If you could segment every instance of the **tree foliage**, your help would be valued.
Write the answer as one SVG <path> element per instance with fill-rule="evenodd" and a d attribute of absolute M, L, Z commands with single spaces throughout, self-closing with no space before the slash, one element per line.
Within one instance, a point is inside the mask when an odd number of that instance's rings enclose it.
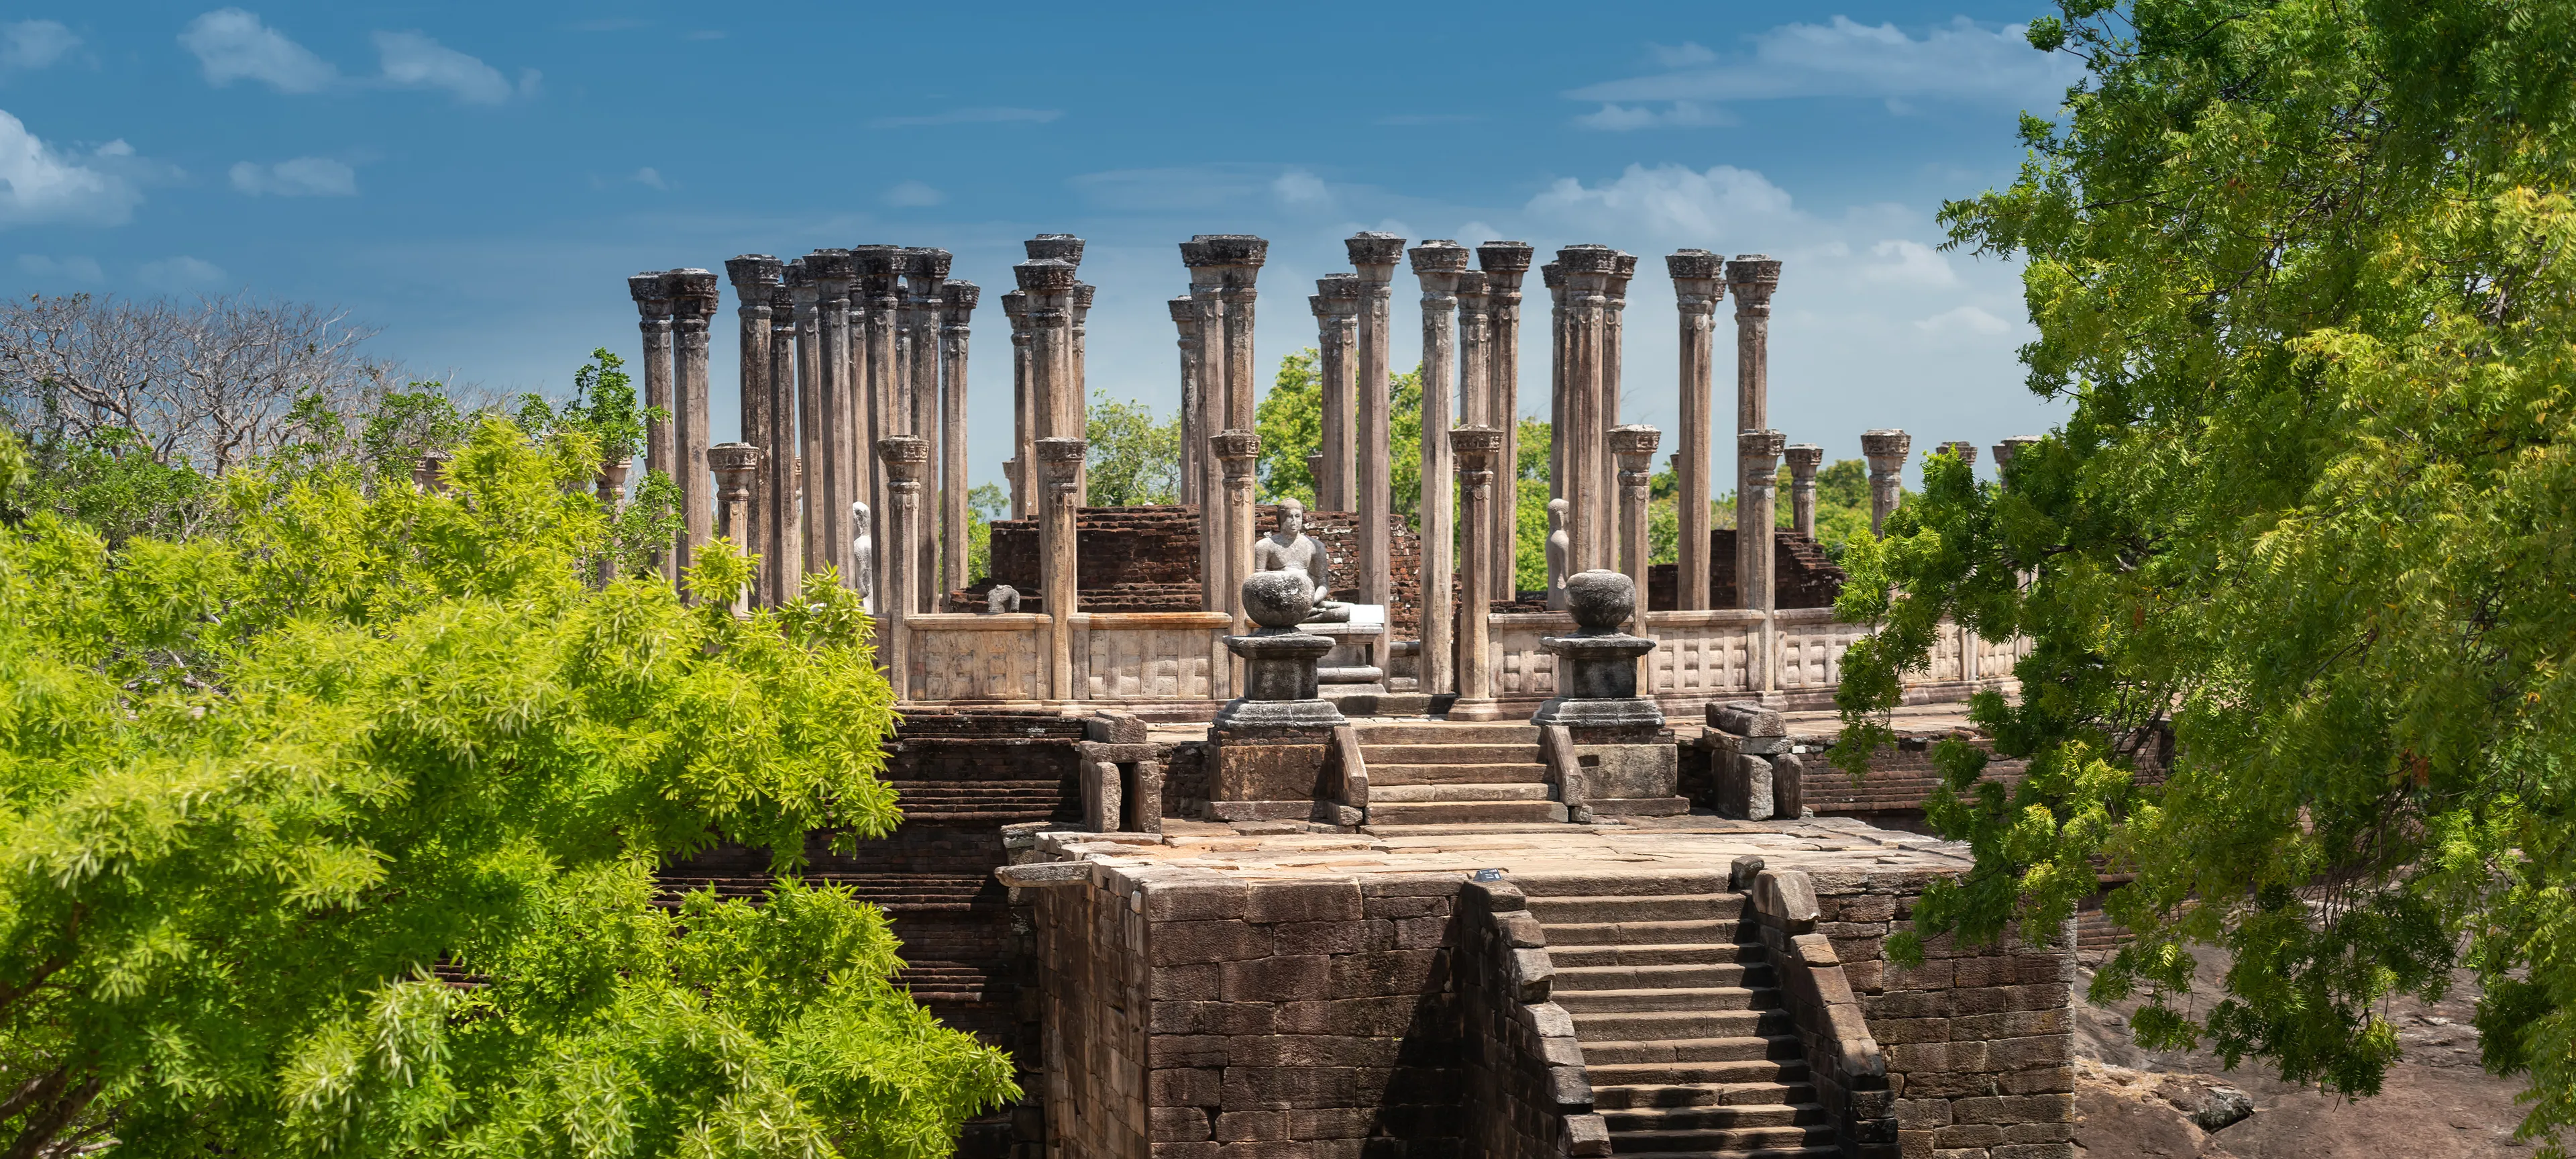
<path fill-rule="evenodd" d="M 1103 391 L 1095 393 L 1086 416 L 1086 502 L 1096 506 L 1119 506 L 1178 503 L 1181 467 L 1179 414 L 1157 422 L 1149 405 L 1113 399 Z"/>
<path fill-rule="evenodd" d="M 2096 885 L 2096 858 L 2137 875 L 2109 905 L 2140 936 L 2098 974 L 2097 995 L 2152 994 L 2134 1025 L 2150 1046 L 2208 1038 L 2226 1059 L 2262 1058 L 2290 1078 L 2373 1092 L 2397 1047 L 2379 1004 L 2393 992 L 2440 993 L 2457 963 L 2477 970 L 2485 1064 L 2532 1082 L 2526 1135 L 2552 1135 L 2576 1116 L 2576 677 L 2576 432 L 2576 205 L 2568 195 L 2576 141 L 2576 6 L 2453 0 L 2444 4 L 2075 0 L 2030 28 L 2036 47 L 2078 53 L 2089 67 L 2059 122 L 2023 117 L 2029 157 L 2015 184 L 1945 209 L 1955 245 L 2021 257 L 2037 340 L 2022 351 L 2034 391 L 2075 403 L 2064 427 L 2011 461 L 2006 486 L 1981 485 L 1947 455 L 1929 459 L 1922 499 L 1896 514 L 1885 542 L 1855 544 L 1843 614 L 1883 626 L 1844 662 L 1845 765 L 1865 755 L 1903 667 L 1923 662 L 1944 614 L 1992 638 L 2031 636 L 2018 705 L 1987 695 L 1974 708 L 2002 754 L 2030 757 L 2029 777 L 2010 792 L 1983 777 L 1977 752 L 1947 745 L 1931 821 L 1974 845 L 1977 870 L 1923 900 L 1920 925 L 1976 938 L 2057 923 Z M 2233 962 L 2215 1001 L 2189 1001 L 2192 940 L 2224 946 Z M 2155 791 L 2135 783 L 2134 754 L 2170 735 L 2170 777 Z"/>
<path fill-rule="evenodd" d="M 534 442 L 504 418 L 477 419 L 438 490 L 373 484 L 352 465 L 231 471 L 220 480 L 224 517 L 189 541 L 130 538 L 119 549 L 56 510 L 26 510 L 0 537 L 0 1090 L 11 1155 L 65 1154 L 112 1138 L 120 1155 L 942 1156 L 960 1120 L 1013 1093 L 1005 1057 L 939 1025 L 891 983 L 897 947 L 882 913 L 840 891 L 781 878 L 760 906 L 699 893 L 672 912 L 654 905 L 654 867 L 721 838 L 770 847 L 791 874 L 810 829 L 852 840 L 885 834 L 899 819 L 877 747 L 893 708 L 855 597 L 817 576 L 793 605 L 740 620 L 725 611 L 750 566 L 720 540 L 689 575 L 694 607 L 657 582 L 590 578 L 609 526 L 590 490 L 600 446 L 578 430 Z"/>

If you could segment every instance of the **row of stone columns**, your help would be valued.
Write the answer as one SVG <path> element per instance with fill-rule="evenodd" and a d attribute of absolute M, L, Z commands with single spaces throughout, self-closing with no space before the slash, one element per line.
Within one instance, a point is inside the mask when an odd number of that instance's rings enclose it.
<path fill-rule="evenodd" d="M 1189 457 L 1184 461 L 1184 503 L 1195 496 L 1200 510 L 1203 607 L 1233 612 L 1241 629 L 1240 586 L 1250 569 L 1250 544 L 1255 532 L 1249 502 L 1239 505 L 1231 501 L 1237 451 L 1246 461 L 1240 467 L 1247 497 L 1251 486 L 1250 458 L 1257 453 L 1254 402 L 1259 370 L 1254 350 L 1258 273 L 1266 262 L 1268 241 L 1251 235 L 1207 234 L 1179 244 L 1181 258 L 1189 273 L 1189 294 L 1171 301 L 1171 315 L 1180 332 L 1183 366 L 1182 442 Z"/>

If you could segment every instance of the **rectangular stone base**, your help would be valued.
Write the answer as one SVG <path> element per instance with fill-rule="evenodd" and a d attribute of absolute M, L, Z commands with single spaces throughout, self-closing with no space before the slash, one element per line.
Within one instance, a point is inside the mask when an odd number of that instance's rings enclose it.
<path fill-rule="evenodd" d="M 1689 813 L 1690 803 L 1679 795 L 1642 798 L 1596 798 L 1586 802 L 1586 807 L 1596 816 L 1677 816 Z"/>
<path fill-rule="evenodd" d="M 1211 797 L 1215 803 L 1295 801 L 1302 806 L 1323 797 L 1321 781 L 1330 750 L 1328 733 L 1313 742 L 1283 739 L 1233 743 L 1220 736 L 1209 749 Z"/>

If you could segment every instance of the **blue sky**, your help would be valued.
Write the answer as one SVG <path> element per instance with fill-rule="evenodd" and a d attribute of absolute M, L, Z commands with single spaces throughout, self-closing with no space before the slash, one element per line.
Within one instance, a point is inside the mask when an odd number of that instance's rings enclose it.
<path fill-rule="evenodd" d="M 1176 354 L 1164 300 L 1187 287 L 1174 243 L 1198 232 L 1253 232 L 1272 239 L 1256 345 L 1263 365 L 1314 341 L 1312 278 L 1344 267 L 1340 239 L 1362 228 L 1426 237 L 1608 243 L 1644 256 L 1628 310 L 1624 419 L 1674 426 L 1674 323 L 1660 256 L 1684 245 L 1784 258 L 1772 343 L 1772 415 L 1787 436 L 1854 458 L 1861 429 L 1904 426 L 1922 447 L 2045 430 L 2058 411 L 2028 396 L 2012 350 L 2030 336 L 2012 266 L 1936 250 L 1938 204 L 2011 179 L 2017 111 L 2049 112 L 2074 72 L 2020 39 L 2031 5 L 1861 4 L 1809 9 L 1700 4 L 1251 5 L 817 5 L 269 4 L 223 9 L 200 3 L 23 7 L 0 18 L 0 290 L 145 295 L 229 290 L 331 303 L 383 331 L 370 347 L 423 377 L 559 393 L 591 347 L 637 348 L 627 273 L 874 242 L 944 246 L 988 293 L 976 325 L 974 476 L 995 479 L 1008 442 L 1008 331 L 995 301 L 1027 235 L 1070 231 L 1091 240 L 1082 273 L 1100 289 L 1088 336 L 1092 386 L 1168 409 L 1177 398 Z M 733 431 L 731 326 L 716 327 L 716 434 Z M 1546 333 L 1528 326 L 1522 400 L 1544 414 Z M 1413 279 L 1399 274 L 1397 364 L 1417 356 Z M 1731 407 L 1731 351 L 1720 342 L 1718 409 Z"/>

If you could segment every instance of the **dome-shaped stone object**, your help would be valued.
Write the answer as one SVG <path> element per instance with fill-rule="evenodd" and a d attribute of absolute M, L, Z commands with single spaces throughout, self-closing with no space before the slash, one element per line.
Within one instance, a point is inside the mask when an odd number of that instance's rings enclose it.
<path fill-rule="evenodd" d="M 1314 592 L 1311 579 L 1301 571 L 1257 571 L 1241 585 L 1246 616 L 1262 628 L 1295 628 L 1313 608 Z"/>
<path fill-rule="evenodd" d="M 1569 611 L 1581 630 L 1588 633 L 1615 632 L 1633 616 L 1636 609 L 1636 592 L 1632 580 L 1623 573 L 1597 569 L 1578 573 L 1565 580 Z"/>

